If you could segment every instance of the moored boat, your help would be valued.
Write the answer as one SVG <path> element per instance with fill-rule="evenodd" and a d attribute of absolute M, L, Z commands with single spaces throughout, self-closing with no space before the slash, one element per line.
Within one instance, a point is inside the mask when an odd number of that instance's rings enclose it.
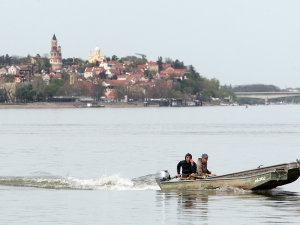
<path fill-rule="evenodd" d="M 214 189 L 224 187 L 234 187 L 243 189 L 248 190 L 267 190 L 275 188 L 279 186 L 285 185 L 295 181 L 299 178 L 300 174 L 300 162 L 297 158 L 296 162 L 294 162 L 265 167 L 255 169 L 241 172 L 218 176 L 209 177 L 201 179 L 191 180 L 180 180 L 177 178 L 171 178 L 169 173 L 167 170 L 159 171 L 156 174 L 155 178 L 158 184 L 162 190 L 183 189 L 194 189 L 198 190 L 205 189 Z"/>

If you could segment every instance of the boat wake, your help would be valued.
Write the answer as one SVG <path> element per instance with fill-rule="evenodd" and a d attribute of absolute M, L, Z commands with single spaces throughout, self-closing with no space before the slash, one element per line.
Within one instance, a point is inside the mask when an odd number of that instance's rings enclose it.
<path fill-rule="evenodd" d="M 214 190 L 221 192 L 227 192 L 242 193 L 248 193 L 252 191 L 250 190 L 245 190 L 240 188 L 228 186 L 222 186 L 224 187 L 217 188 Z"/>
<path fill-rule="evenodd" d="M 149 175 L 136 178 L 132 179 L 122 178 L 119 174 L 115 174 L 110 176 L 104 175 L 102 177 L 95 179 L 79 179 L 72 177 L 65 178 L 43 177 L 0 177 L 0 185 L 5 186 L 29 187 L 51 189 L 63 189 L 86 190 L 159 190 L 159 186 L 156 184 L 155 180 L 154 175 Z"/>

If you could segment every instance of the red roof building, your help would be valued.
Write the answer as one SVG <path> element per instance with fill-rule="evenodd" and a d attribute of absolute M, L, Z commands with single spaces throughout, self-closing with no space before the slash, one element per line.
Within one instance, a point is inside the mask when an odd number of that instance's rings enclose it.
<path fill-rule="evenodd" d="M 160 74 L 179 74 L 184 73 L 188 70 L 186 69 L 176 69 L 172 70 L 164 70 L 160 71 Z"/>
<path fill-rule="evenodd" d="M 95 67 L 87 67 L 85 71 L 86 72 L 92 72 L 94 68 Z"/>
<path fill-rule="evenodd" d="M 117 63 L 113 65 L 116 67 L 114 68 L 123 68 L 123 63 Z"/>
<path fill-rule="evenodd" d="M 138 68 L 141 69 L 145 69 L 146 67 L 146 65 L 138 65 Z"/>
<path fill-rule="evenodd" d="M 108 64 L 118 64 L 120 62 L 116 61 L 109 61 Z"/>
<path fill-rule="evenodd" d="M 108 92 L 104 93 L 104 95 L 105 95 L 107 99 L 114 99 L 114 96 L 115 92 L 114 91 Z"/>
<path fill-rule="evenodd" d="M 157 62 L 147 62 L 146 65 L 151 66 L 153 66 L 157 65 Z"/>
<path fill-rule="evenodd" d="M 104 68 L 102 67 L 94 67 L 95 71 L 95 75 L 100 75 L 98 74 L 104 71 Z"/>
<path fill-rule="evenodd" d="M 62 77 L 61 73 L 55 73 L 57 74 L 53 73 L 51 73 L 49 74 L 50 78 L 56 78 L 61 79 Z"/>

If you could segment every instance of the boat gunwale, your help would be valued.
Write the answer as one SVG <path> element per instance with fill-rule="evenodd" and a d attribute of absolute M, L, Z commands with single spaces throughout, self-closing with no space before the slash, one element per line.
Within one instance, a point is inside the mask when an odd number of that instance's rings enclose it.
<path fill-rule="evenodd" d="M 235 175 L 239 175 L 240 173 L 240 176 L 235 176 L 231 178 L 237 178 L 241 177 L 243 173 L 256 172 L 258 173 L 253 176 L 255 176 L 260 174 L 259 171 L 262 170 L 266 170 L 270 169 L 270 170 L 265 172 L 265 173 L 272 172 L 276 172 L 271 170 L 271 169 L 275 169 L 274 170 L 278 169 L 278 167 L 284 167 L 284 169 L 288 169 L 286 171 L 290 170 L 291 169 L 299 168 L 300 171 L 300 166 L 297 162 L 293 162 L 281 164 L 270 166 L 259 168 L 254 169 L 250 170 L 247 170 L 235 173 L 226 174 L 218 176 L 214 176 L 213 178 L 220 177 L 230 176 Z M 289 167 L 290 168 L 285 168 L 289 165 L 292 165 L 295 164 L 293 168 Z M 207 179 L 212 179 L 212 177 L 208 177 Z"/>
<path fill-rule="evenodd" d="M 242 179 L 246 179 L 254 177 L 263 175 L 271 173 L 279 173 L 276 171 L 270 171 L 263 173 L 250 176 L 238 177 L 221 178 L 217 178 L 218 176 L 208 178 L 192 180 L 175 180 L 177 181 L 171 180 L 165 181 L 161 181 L 161 185 L 163 183 L 168 183 L 173 182 L 171 183 L 180 182 L 190 182 L 203 181 L 207 181 L 224 180 L 233 180 Z M 271 178 L 270 180 L 272 180 Z"/>

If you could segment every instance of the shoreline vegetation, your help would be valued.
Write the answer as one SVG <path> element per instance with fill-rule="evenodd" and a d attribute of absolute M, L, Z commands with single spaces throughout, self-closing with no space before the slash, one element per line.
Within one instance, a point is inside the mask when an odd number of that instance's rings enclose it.
<path fill-rule="evenodd" d="M 32 109 L 46 109 L 53 108 L 51 109 L 66 108 L 87 108 L 85 103 L 66 102 L 64 103 L 36 102 L 34 103 L 9 103 L 0 103 L 0 109 L 25 109 L 23 108 Z M 146 108 L 146 107 L 145 107 L 143 102 L 129 102 L 131 103 L 123 102 L 107 102 L 103 104 L 106 108 L 142 108 L 140 107 Z M 203 102 L 203 106 L 219 106 L 219 104 L 211 102 L 212 103 Z M 150 104 L 147 108 L 150 107 L 159 107 L 159 105 L 157 104 Z M 93 108 L 95 107 L 91 107 L 89 108 Z M 164 108 L 166 107 L 162 107 L 160 108 Z"/>

